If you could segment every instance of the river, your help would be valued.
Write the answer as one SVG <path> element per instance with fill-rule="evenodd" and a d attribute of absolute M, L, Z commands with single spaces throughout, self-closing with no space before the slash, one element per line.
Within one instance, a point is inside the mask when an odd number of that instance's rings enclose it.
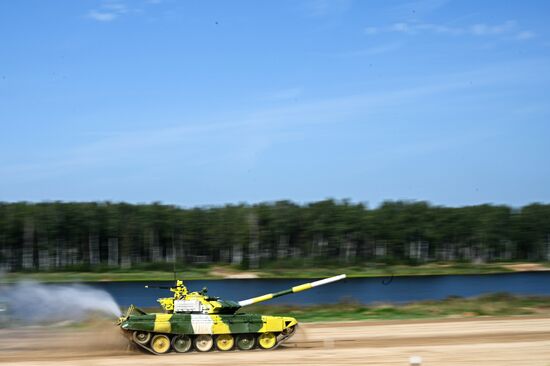
<path fill-rule="evenodd" d="M 288 304 L 303 305 L 336 303 L 342 301 L 354 301 L 368 304 L 379 302 L 402 303 L 416 301 L 441 299 L 451 296 L 470 297 L 488 293 L 503 292 L 519 295 L 550 295 L 550 272 L 522 272 L 515 273 L 480 275 L 456 275 L 408 276 L 369 278 L 352 278 L 299 293 L 270 300 L 269 304 Z M 208 294 L 229 300 L 240 300 L 286 289 L 313 280 L 295 279 L 247 279 L 239 280 L 191 280 L 185 282 L 189 290 L 193 291 L 208 287 Z M 120 282 L 88 283 L 94 287 L 104 289 L 112 295 L 119 305 L 126 306 L 133 304 L 144 307 L 157 305 L 156 298 L 170 296 L 170 291 L 159 289 L 146 289 L 144 285 L 165 286 L 174 285 L 169 281 L 153 281 L 149 282 Z"/>

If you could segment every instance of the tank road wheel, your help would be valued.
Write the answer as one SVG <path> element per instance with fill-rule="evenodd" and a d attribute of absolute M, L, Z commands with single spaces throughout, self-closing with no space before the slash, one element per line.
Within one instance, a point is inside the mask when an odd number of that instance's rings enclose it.
<path fill-rule="evenodd" d="M 151 345 L 151 347 L 155 352 L 160 354 L 165 353 L 170 349 L 170 341 L 169 339 L 166 335 L 158 334 L 152 338 Z"/>
<path fill-rule="evenodd" d="M 134 331 L 132 337 L 135 342 L 139 344 L 144 345 L 148 343 L 151 338 L 151 334 L 149 332 L 141 331 Z"/>
<path fill-rule="evenodd" d="M 173 348 L 176 352 L 181 353 L 187 352 L 191 349 L 192 343 L 192 341 L 190 337 L 186 335 L 176 335 L 172 340 L 172 346 Z"/>
<path fill-rule="evenodd" d="M 251 334 L 240 334 L 242 335 L 238 335 L 236 340 L 237 346 L 240 350 L 248 350 L 252 349 L 255 345 L 255 337 Z"/>
<path fill-rule="evenodd" d="M 201 352 L 206 352 L 211 350 L 213 346 L 214 342 L 212 336 L 210 335 L 198 335 L 195 339 L 194 344 L 196 349 Z"/>
<path fill-rule="evenodd" d="M 262 333 L 258 338 L 259 346 L 265 349 L 269 349 L 273 348 L 276 344 L 277 342 L 277 338 L 275 334 L 270 332 L 266 332 L 268 333 Z"/>
<path fill-rule="evenodd" d="M 224 351 L 228 351 L 232 349 L 235 343 L 234 337 L 232 335 L 228 334 L 223 334 L 216 337 L 216 345 L 219 350 Z"/>

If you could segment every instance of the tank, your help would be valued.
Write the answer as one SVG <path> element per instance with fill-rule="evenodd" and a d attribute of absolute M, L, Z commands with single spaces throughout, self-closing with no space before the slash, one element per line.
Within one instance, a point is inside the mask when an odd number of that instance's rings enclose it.
<path fill-rule="evenodd" d="M 344 279 L 346 274 L 336 276 L 297 286 L 278 292 L 239 301 L 225 300 L 207 294 L 206 287 L 199 291 L 189 292 L 182 280 L 177 280 L 175 286 L 164 288 L 173 292 L 173 296 L 157 299 L 165 313 L 148 313 L 133 305 L 129 307 L 125 315 L 119 319 L 118 324 L 125 335 L 136 345 L 154 354 L 164 354 L 170 352 L 184 353 L 192 351 L 205 352 L 216 350 L 221 351 L 263 349 L 267 350 L 276 348 L 295 333 L 298 323 L 295 318 L 237 312 L 243 307 L 282 296 L 303 291 Z"/>

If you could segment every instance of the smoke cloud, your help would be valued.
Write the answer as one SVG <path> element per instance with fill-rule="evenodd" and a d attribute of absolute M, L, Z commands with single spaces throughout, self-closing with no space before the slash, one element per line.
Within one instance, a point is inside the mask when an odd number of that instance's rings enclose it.
<path fill-rule="evenodd" d="M 120 308 L 108 292 L 88 286 L 76 284 L 72 285 L 48 285 L 31 282 L 23 282 L 9 286 L 0 291 L 0 297 L 6 304 L 10 317 L 18 322 L 27 323 L 45 323 L 65 321 L 76 321 L 83 320 L 93 314 L 109 317 L 120 317 Z"/>

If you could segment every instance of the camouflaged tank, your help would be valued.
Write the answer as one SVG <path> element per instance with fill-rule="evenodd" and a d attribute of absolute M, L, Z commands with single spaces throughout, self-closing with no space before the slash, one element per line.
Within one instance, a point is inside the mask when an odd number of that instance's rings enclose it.
<path fill-rule="evenodd" d="M 118 325 L 133 343 L 154 354 L 161 354 L 173 351 L 182 353 L 194 350 L 205 352 L 215 349 L 222 351 L 229 351 L 234 349 L 249 350 L 256 348 L 273 349 L 294 334 L 298 323 L 295 318 L 242 313 L 236 313 L 242 307 L 281 296 L 306 290 L 343 279 L 347 276 L 343 274 L 321 280 L 296 286 L 286 290 L 236 302 L 236 301 L 221 300 L 217 297 L 208 296 L 206 288 L 197 292 L 189 292 L 182 281 L 178 280 L 174 288 L 166 288 L 174 293 L 173 297 L 157 299 L 166 313 L 148 313 L 132 305 L 124 316 L 119 319 Z"/>

